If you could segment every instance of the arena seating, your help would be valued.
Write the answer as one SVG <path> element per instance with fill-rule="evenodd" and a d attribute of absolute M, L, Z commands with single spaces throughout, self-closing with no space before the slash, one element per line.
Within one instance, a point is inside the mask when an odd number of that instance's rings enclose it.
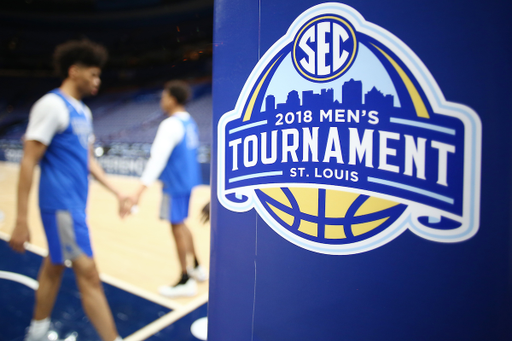
<path fill-rule="evenodd" d="M 165 117 L 159 107 L 161 88 L 151 88 L 126 91 L 113 92 L 99 95 L 98 97 L 87 99 L 86 102 L 93 112 L 93 122 L 96 139 L 96 144 L 109 147 L 116 144 L 150 144 L 154 138 L 159 124 Z M 212 106 L 211 85 L 207 83 L 193 86 L 194 96 L 186 108 L 195 118 L 199 128 L 201 145 L 211 145 L 211 124 Z M 37 98 L 30 98 L 31 102 L 26 99 L 20 100 L 20 104 L 14 108 L 3 108 L 3 113 L 0 117 L 0 140 L 20 140 L 26 128 L 30 107 Z"/>

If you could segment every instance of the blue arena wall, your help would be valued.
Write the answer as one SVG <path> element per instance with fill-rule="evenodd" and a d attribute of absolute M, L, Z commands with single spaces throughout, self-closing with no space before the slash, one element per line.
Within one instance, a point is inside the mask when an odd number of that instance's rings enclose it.
<path fill-rule="evenodd" d="M 430 1 L 421 3 L 401 0 L 377 1 L 346 1 L 324 6 L 333 8 L 304 17 L 319 2 L 310 0 L 260 2 L 223 0 L 215 4 L 213 107 L 211 268 L 208 340 L 394 340 L 511 340 L 512 303 L 511 174 L 512 89 L 511 4 L 504 1 Z M 314 177 L 312 171 L 322 165 L 322 159 L 313 165 L 311 159 L 294 167 L 293 154 L 302 152 L 302 142 L 293 143 L 294 129 L 301 133 L 297 120 L 300 109 L 290 110 L 287 140 L 279 135 L 276 144 L 286 146 L 287 163 L 263 163 L 259 152 L 252 152 L 266 136 L 269 142 L 273 129 L 285 136 L 277 122 L 286 124 L 287 110 L 281 112 L 275 103 L 293 104 L 291 97 L 273 100 L 262 96 L 279 92 L 272 82 L 276 81 L 291 94 L 303 82 L 322 83 L 319 62 L 308 71 L 313 56 L 329 58 L 335 46 L 328 43 L 336 23 L 337 30 L 347 33 L 342 43 L 350 44 L 351 31 L 361 44 L 354 63 L 369 49 L 388 72 L 401 108 L 412 107 L 419 114 L 419 102 L 424 103 L 424 117 L 402 117 L 401 123 L 415 124 L 400 133 L 390 131 L 396 127 L 379 111 L 380 124 L 372 128 L 376 148 L 373 168 L 349 164 L 348 150 L 349 139 L 340 135 L 340 146 L 336 148 L 336 137 L 330 139 L 332 155 L 343 156 L 343 169 L 356 171 L 358 182 L 336 183 Z M 346 236 L 348 244 L 316 243 L 315 233 L 293 230 L 297 219 L 314 219 L 300 205 L 309 201 L 293 193 L 293 186 L 318 189 L 320 199 L 338 185 L 351 193 L 365 194 L 398 201 L 408 206 L 408 220 L 397 220 L 366 240 L 379 242 L 372 247 L 354 236 Z M 378 172 L 377 166 L 397 165 L 402 173 L 406 158 L 389 154 L 384 142 L 391 135 L 402 141 L 413 135 L 417 148 L 425 138 L 426 158 L 425 178 L 439 180 L 423 189 L 417 170 L 406 176 L 391 175 L 372 187 L 362 184 L 363 172 Z M 447 162 L 447 186 L 439 174 L 441 154 L 430 154 L 431 141 L 445 139 Z M 446 209 L 433 202 L 440 199 L 456 206 L 460 201 L 459 213 L 433 216 Z M 457 109 L 465 118 L 458 121 L 438 114 Z M 419 124 L 436 121 L 422 127 L 448 130 L 417 133 Z M 285 179 L 281 165 L 289 165 L 296 170 Z M 340 123 L 330 125 L 341 130 L 348 124 L 340 111 Z M 284 71 L 287 56 L 293 60 L 297 50 L 296 63 Z M 425 196 L 445 191 L 449 194 L 426 200 Z M 271 115 L 265 112 L 264 102 L 278 111 Z M 324 229 L 329 218 L 316 216 Z M 269 192 L 274 182 L 283 192 Z M 311 177 L 307 181 L 297 182 L 300 174 Z M 319 125 L 326 138 L 330 127 Z M 315 109 L 329 111 L 316 101 Z M 372 74 L 365 79 L 374 80 L 381 76 Z M 324 52 L 319 52 L 317 44 L 324 44 Z M 318 208 L 327 206 L 319 199 Z M 453 183 L 461 184 L 450 192 Z"/>

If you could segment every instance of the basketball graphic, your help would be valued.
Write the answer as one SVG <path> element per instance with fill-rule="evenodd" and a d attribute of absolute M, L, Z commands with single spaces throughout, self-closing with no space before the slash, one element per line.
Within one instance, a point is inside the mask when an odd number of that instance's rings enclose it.
<path fill-rule="evenodd" d="M 406 205 L 370 196 L 336 190 L 312 188 L 264 188 L 256 191 L 259 200 L 273 219 L 291 232 L 304 239 L 325 244 L 345 244 L 360 241 L 371 237 L 383 231 L 400 217 L 407 207 Z"/>

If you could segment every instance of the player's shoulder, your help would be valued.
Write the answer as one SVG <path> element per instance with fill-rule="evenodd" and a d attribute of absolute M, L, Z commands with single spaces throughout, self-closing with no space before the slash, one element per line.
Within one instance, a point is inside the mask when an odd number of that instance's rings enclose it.
<path fill-rule="evenodd" d="M 165 118 L 160 124 L 158 129 L 160 133 L 165 135 L 172 136 L 180 136 L 184 133 L 185 129 L 185 127 L 182 121 L 176 117 L 175 116 L 172 116 Z"/>
<path fill-rule="evenodd" d="M 188 124 L 192 122 L 196 123 L 195 122 L 192 116 L 187 112 L 183 111 L 184 112 L 179 112 L 172 116 L 173 117 L 177 120 L 181 122 L 182 125 Z"/>
<path fill-rule="evenodd" d="M 179 126 L 183 126 L 183 122 L 177 117 L 174 115 L 169 117 L 168 117 L 163 120 L 160 125 L 166 127 Z"/>
<path fill-rule="evenodd" d="M 67 107 L 64 101 L 57 95 L 53 93 L 47 93 L 34 103 L 31 109 L 30 113 L 30 117 L 34 119 L 45 118 L 45 119 L 56 118 L 60 120 L 64 121 L 67 114 Z"/>
<path fill-rule="evenodd" d="M 44 95 L 34 103 L 34 107 L 42 107 L 47 108 L 51 107 L 62 108 L 66 108 L 66 105 L 62 98 L 61 98 L 56 94 L 51 92 Z"/>

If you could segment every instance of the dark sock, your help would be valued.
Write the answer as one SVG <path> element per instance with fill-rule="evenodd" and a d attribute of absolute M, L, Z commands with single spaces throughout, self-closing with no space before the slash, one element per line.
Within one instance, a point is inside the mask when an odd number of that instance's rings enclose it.
<path fill-rule="evenodd" d="M 199 264 L 197 258 L 194 258 L 194 267 L 195 269 L 198 265 L 199 267 Z"/>
<path fill-rule="evenodd" d="M 189 280 L 189 277 L 187 273 L 182 273 L 182 276 L 180 280 L 177 284 L 177 285 L 184 284 Z"/>

